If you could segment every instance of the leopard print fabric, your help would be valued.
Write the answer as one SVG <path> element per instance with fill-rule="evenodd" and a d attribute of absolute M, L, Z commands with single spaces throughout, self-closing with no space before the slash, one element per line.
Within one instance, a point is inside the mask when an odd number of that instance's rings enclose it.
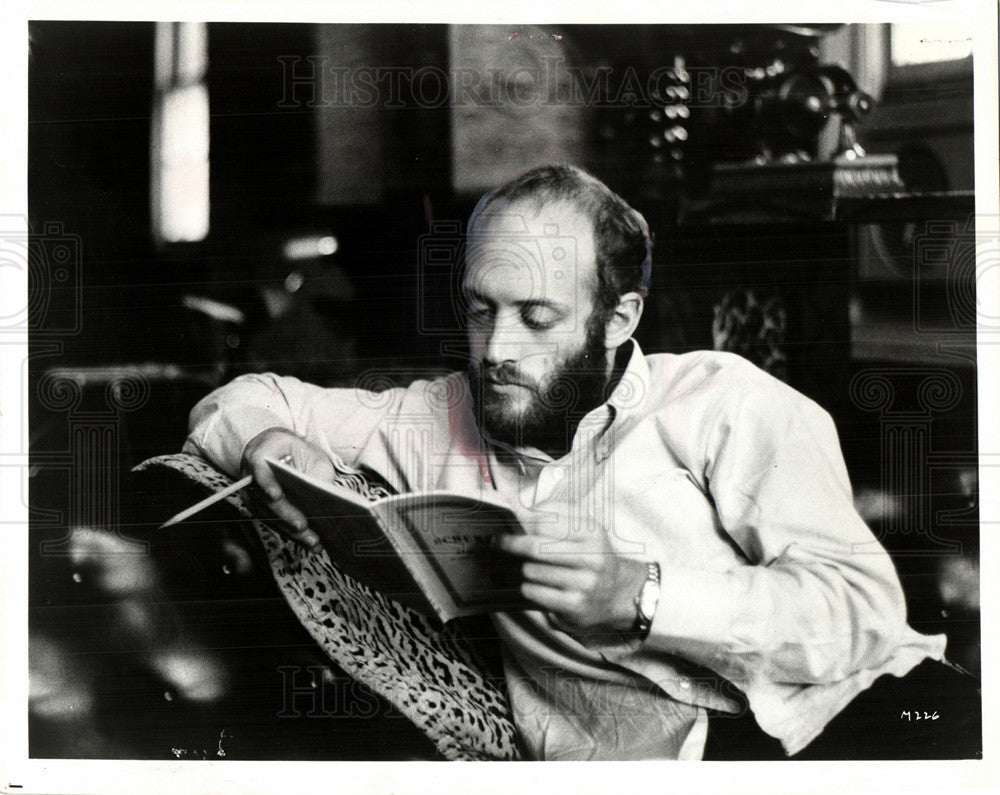
<path fill-rule="evenodd" d="M 393 704 L 434 742 L 441 756 L 451 760 L 519 759 L 515 729 L 503 689 L 485 673 L 487 669 L 471 641 L 451 625 L 439 629 L 422 615 L 379 594 L 339 571 L 325 553 L 310 553 L 254 518 L 245 499 L 238 493 L 225 499 L 252 522 L 267 554 L 275 581 L 297 617 L 327 654 L 345 672 Z M 233 481 L 200 458 L 185 454 L 155 457 L 136 468 L 167 467 L 216 492 Z M 372 500 L 388 495 L 383 488 L 369 484 L 362 475 L 337 463 L 337 482 Z"/>
<path fill-rule="evenodd" d="M 785 380 L 787 375 L 787 362 L 784 350 L 786 342 L 787 314 L 783 300 L 776 294 L 760 298 L 753 290 L 745 288 L 734 288 L 725 293 L 713 309 L 713 346 L 715 350 L 737 353 L 779 379 Z"/>

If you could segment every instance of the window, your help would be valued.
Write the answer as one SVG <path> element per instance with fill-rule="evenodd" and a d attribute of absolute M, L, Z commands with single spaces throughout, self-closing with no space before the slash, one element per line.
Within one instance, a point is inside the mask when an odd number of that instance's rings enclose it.
<path fill-rule="evenodd" d="M 972 38 L 957 26 L 943 26 L 939 24 L 897 23 L 890 26 L 890 54 L 892 65 L 897 67 L 962 60 L 972 55 Z"/>
<path fill-rule="evenodd" d="M 155 83 L 151 156 L 151 196 L 153 235 L 157 243 L 203 241 L 209 229 L 209 107 L 207 88 L 204 81 L 207 65 L 207 33 L 205 23 L 177 22 L 162 22 L 156 24 L 155 43 Z"/>
<path fill-rule="evenodd" d="M 971 31 L 956 23 L 895 23 L 888 26 L 888 82 L 896 84 L 933 84 L 945 80 L 968 80 L 971 88 L 973 41 Z"/>

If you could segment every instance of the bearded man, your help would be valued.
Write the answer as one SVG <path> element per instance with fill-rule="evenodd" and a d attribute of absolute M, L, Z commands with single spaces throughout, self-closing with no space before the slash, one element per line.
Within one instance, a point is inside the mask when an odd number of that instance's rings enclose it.
<path fill-rule="evenodd" d="M 508 696 L 526 755 L 539 759 L 676 759 L 807 756 L 824 736 L 834 745 L 865 742 L 848 704 L 862 704 L 880 741 L 922 755 L 950 755 L 939 738 L 971 737 L 954 755 L 976 754 L 978 732 L 971 694 L 917 751 L 895 705 L 917 686 L 930 693 L 942 676 L 959 676 L 941 664 L 946 638 L 922 636 L 907 626 L 903 593 L 892 562 L 855 510 L 834 423 L 819 406 L 736 355 L 713 352 L 646 356 L 631 337 L 640 320 L 651 272 L 651 239 L 643 217 L 592 175 L 570 165 L 533 169 L 482 197 L 468 223 L 462 297 L 470 355 L 468 371 L 376 394 L 362 390 L 326 389 L 269 374 L 243 377 L 209 395 L 193 409 L 187 451 L 203 455 L 232 475 L 249 471 L 292 537 L 311 549 L 319 544 L 302 514 L 284 498 L 264 459 L 291 456 L 295 466 L 321 478 L 333 476 L 330 456 L 375 471 L 400 492 L 441 489 L 506 501 L 529 532 L 499 537 L 495 554 L 515 570 L 521 590 L 536 609 L 492 615 L 503 646 Z"/>

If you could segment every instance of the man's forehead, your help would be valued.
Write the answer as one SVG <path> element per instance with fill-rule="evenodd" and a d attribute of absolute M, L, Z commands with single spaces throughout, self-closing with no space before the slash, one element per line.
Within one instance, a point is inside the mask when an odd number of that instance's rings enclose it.
<path fill-rule="evenodd" d="M 591 242 L 593 237 L 593 225 L 586 213 L 566 199 L 554 199 L 522 198 L 511 202 L 500 200 L 490 204 L 479 214 L 469 231 L 470 240 L 476 242 L 487 242 L 496 235 L 523 234 L 533 234 L 542 237 L 557 235 L 573 236 L 581 242 Z"/>
<path fill-rule="evenodd" d="M 592 222 L 582 211 L 566 200 L 541 202 L 527 199 L 490 206 L 474 223 L 467 240 L 467 255 L 470 266 L 477 266 L 485 260 L 519 262 L 546 270 L 554 268 L 585 278 L 596 268 L 595 242 Z"/>
<path fill-rule="evenodd" d="M 490 207 L 475 222 L 469 236 L 467 255 L 468 262 L 463 287 L 468 292 L 515 302 L 548 302 L 561 305 L 575 305 L 589 293 L 589 287 L 597 273 L 592 226 L 588 217 L 566 200 L 544 202 L 521 200 Z"/>

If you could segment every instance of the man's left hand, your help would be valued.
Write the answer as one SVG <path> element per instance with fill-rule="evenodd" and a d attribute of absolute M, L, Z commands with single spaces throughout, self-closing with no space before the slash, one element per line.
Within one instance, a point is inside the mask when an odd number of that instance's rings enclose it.
<path fill-rule="evenodd" d="M 604 632 L 626 633 L 634 628 L 636 617 L 635 600 L 648 574 L 646 563 L 619 556 L 612 547 L 603 528 L 589 525 L 585 531 L 578 530 L 568 535 L 556 536 L 543 534 L 517 535 L 505 534 L 497 538 L 497 549 L 518 560 L 521 593 L 537 605 L 539 609 L 550 612 L 565 629 L 573 634 L 586 636 Z"/>

